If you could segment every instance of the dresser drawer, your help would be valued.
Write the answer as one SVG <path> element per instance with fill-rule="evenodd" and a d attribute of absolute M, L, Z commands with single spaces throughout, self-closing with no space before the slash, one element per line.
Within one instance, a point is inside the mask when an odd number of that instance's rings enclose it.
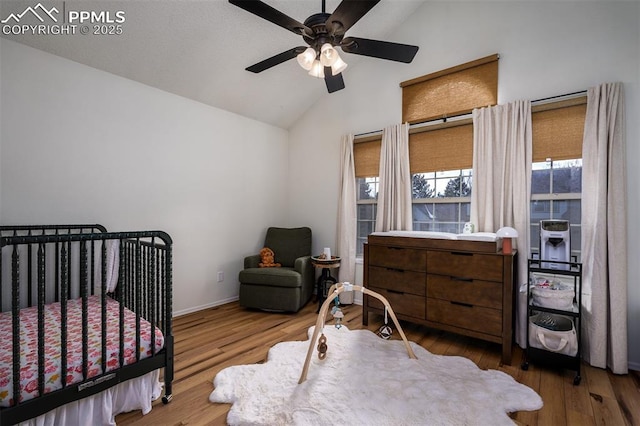
<path fill-rule="evenodd" d="M 426 271 L 426 259 L 427 253 L 425 250 L 406 248 L 384 246 L 370 245 L 368 252 L 368 261 L 369 265 L 374 266 L 388 267 L 398 269 L 422 272 Z"/>
<path fill-rule="evenodd" d="M 487 281 L 503 281 L 503 255 L 484 254 L 464 252 L 427 251 L 427 262 L 429 273 L 453 276 L 461 278 L 481 279 Z"/>
<path fill-rule="evenodd" d="M 426 273 L 420 272 L 374 266 L 369 266 L 368 286 L 393 290 L 398 292 L 414 294 L 421 296 L 425 296 L 426 292 Z"/>
<path fill-rule="evenodd" d="M 443 324 L 483 333 L 499 337 L 502 336 L 502 311 L 494 309 L 470 305 L 464 305 L 442 300 L 427 298 L 427 320 Z"/>
<path fill-rule="evenodd" d="M 502 283 L 497 282 L 469 279 L 462 279 L 450 276 L 427 274 L 427 297 L 457 302 L 496 309 L 502 309 Z"/>
<path fill-rule="evenodd" d="M 425 297 L 404 293 L 397 293 L 383 288 L 369 287 L 369 289 L 378 293 L 387 299 L 395 313 L 399 315 L 403 315 L 423 320 L 425 319 Z M 368 305 L 380 309 L 384 309 L 384 304 L 375 297 L 367 296 L 368 298 Z"/>

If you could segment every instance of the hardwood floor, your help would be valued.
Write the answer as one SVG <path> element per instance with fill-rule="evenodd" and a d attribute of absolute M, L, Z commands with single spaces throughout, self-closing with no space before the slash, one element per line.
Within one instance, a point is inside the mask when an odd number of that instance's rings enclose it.
<path fill-rule="evenodd" d="M 243 309 L 236 302 L 175 318 L 174 323 L 175 349 L 175 379 L 173 383 L 173 400 L 166 406 L 158 400 L 149 414 L 143 416 L 140 411 L 122 414 L 116 417 L 117 425 L 224 425 L 229 405 L 209 403 L 208 397 L 213 389 L 213 379 L 220 370 L 228 366 L 263 362 L 270 347 L 279 342 L 293 340 L 307 340 L 307 329 L 315 323 L 317 305 L 311 302 L 297 314 L 268 313 Z M 581 385 L 573 386 L 575 372 L 549 369 L 530 364 L 528 371 L 523 371 L 520 367 L 524 351 L 515 346 L 512 366 L 501 365 L 499 345 L 435 330 L 403 322 L 402 326 L 408 338 L 436 354 L 465 356 L 475 362 L 480 368 L 501 370 L 538 392 L 544 401 L 544 408 L 535 412 L 518 412 L 510 414 L 515 423 L 521 425 L 640 425 L 640 373 L 636 371 L 622 376 L 583 364 Z M 370 316 L 368 327 L 362 327 L 362 306 L 343 306 L 345 324 L 351 329 L 367 328 L 374 331 L 382 324 L 382 317 Z M 395 332 L 392 338 L 399 338 Z"/>

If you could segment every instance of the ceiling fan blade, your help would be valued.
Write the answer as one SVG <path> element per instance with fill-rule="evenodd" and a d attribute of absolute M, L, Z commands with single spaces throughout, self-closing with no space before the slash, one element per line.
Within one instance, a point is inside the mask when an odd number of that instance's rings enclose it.
<path fill-rule="evenodd" d="M 259 73 L 293 58 L 304 51 L 307 48 L 299 46 L 278 54 L 246 68 L 246 70 L 255 73 Z"/>
<path fill-rule="evenodd" d="M 325 82 L 328 92 L 331 93 L 341 90 L 345 88 L 344 79 L 343 81 L 342 73 L 340 73 L 335 76 L 332 75 L 331 67 L 324 67 Z"/>
<path fill-rule="evenodd" d="M 279 11 L 263 2 L 258 0 L 229 0 L 230 3 L 273 23 L 297 34 L 300 35 L 306 32 L 308 33 L 312 33 L 311 29 L 310 29 L 303 24 Z"/>
<path fill-rule="evenodd" d="M 335 35 L 342 35 L 378 3 L 381 0 L 343 0 L 327 20 L 326 25 L 330 32 Z"/>
<path fill-rule="evenodd" d="M 415 46 L 390 42 L 375 40 L 353 37 L 346 37 L 342 42 L 340 46 L 345 52 L 378 58 L 407 63 L 411 62 L 415 56 L 419 48 Z"/>

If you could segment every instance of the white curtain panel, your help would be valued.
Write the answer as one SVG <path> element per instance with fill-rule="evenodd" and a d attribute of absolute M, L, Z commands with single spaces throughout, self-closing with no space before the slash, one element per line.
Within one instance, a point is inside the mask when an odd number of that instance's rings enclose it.
<path fill-rule="evenodd" d="M 522 347 L 526 347 L 526 329 L 527 325 L 526 306 L 527 261 L 530 255 L 529 224 L 530 220 L 531 164 L 532 159 L 531 106 L 530 101 L 517 101 L 507 104 L 473 110 L 474 143 L 473 150 L 473 187 L 471 201 L 471 222 L 475 225 L 478 232 L 495 232 L 506 225 L 515 228 L 519 235 L 514 243 L 518 250 L 517 281 L 514 285 L 519 289 L 516 304 L 516 342 Z"/>
<path fill-rule="evenodd" d="M 588 89 L 583 151 L 582 190 L 582 253 L 584 293 L 583 304 L 583 356 L 591 365 L 603 368 L 609 367 L 614 373 L 623 374 L 628 373 L 627 322 L 627 304 L 626 167 L 623 87 L 621 83 L 609 83 Z"/>
<path fill-rule="evenodd" d="M 355 283 L 355 269 L 357 228 L 357 215 L 356 182 L 354 161 L 353 144 L 354 138 L 352 134 L 342 136 L 341 175 L 341 185 L 339 189 L 338 215 L 337 234 L 337 253 L 341 258 L 341 263 L 339 271 L 339 281 Z"/>
<path fill-rule="evenodd" d="M 409 125 L 407 123 L 386 127 L 383 131 L 380 160 L 378 200 L 377 204 L 376 231 L 402 230 L 412 230 L 412 222 L 411 177 L 409 165 Z"/>

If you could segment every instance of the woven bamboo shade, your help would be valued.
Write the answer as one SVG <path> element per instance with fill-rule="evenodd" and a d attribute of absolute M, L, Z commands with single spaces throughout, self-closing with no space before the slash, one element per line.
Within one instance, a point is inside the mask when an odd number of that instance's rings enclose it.
<path fill-rule="evenodd" d="M 432 126 L 427 130 L 418 131 L 411 133 L 409 139 L 410 169 L 411 173 L 418 173 L 450 170 L 471 169 L 473 159 L 473 127 L 470 119 L 454 123 Z"/>
<path fill-rule="evenodd" d="M 412 123 L 427 121 L 432 119 L 468 113 L 475 108 L 493 105 L 497 104 L 498 70 L 498 62 L 499 56 L 495 54 L 490 56 L 404 82 L 400 84 L 402 88 L 402 121 Z"/>
<path fill-rule="evenodd" d="M 532 108 L 532 150 L 533 162 L 542 162 L 549 158 L 556 160 L 562 160 L 582 158 L 582 147 L 586 109 L 586 96 L 578 98 L 536 106 Z"/>
<path fill-rule="evenodd" d="M 364 139 L 354 144 L 354 165 L 356 178 L 374 177 L 379 175 L 379 169 L 381 145 L 381 135 L 373 138 Z"/>

